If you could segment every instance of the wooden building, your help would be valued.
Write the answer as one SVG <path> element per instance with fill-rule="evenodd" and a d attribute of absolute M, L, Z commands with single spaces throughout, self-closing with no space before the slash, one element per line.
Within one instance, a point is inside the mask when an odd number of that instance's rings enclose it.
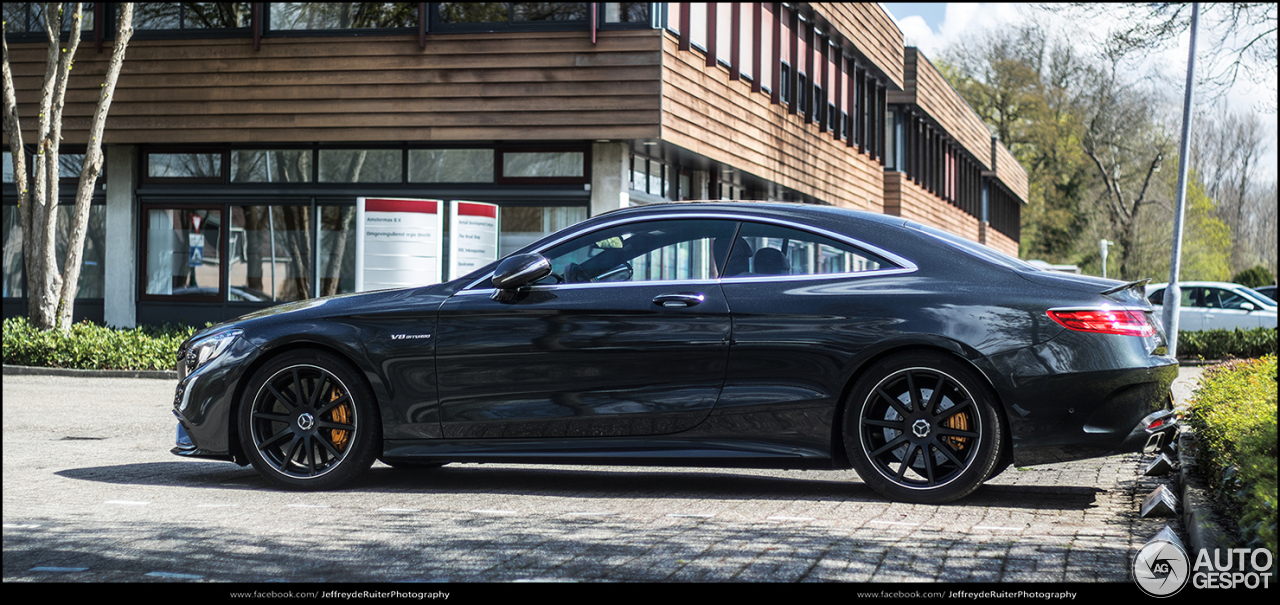
<path fill-rule="evenodd" d="M 918 50 L 904 47 L 901 33 L 880 5 L 834 3 L 140 3 L 104 139 L 107 161 L 95 200 L 76 316 L 114 324 L 220 321 L 269 304 L 353 290 L 351 226 L 356 199 L 370 195 L 498 203 L 501 254 L 597 213 L 631 205 L 690 199 L 769 199 L 833 205 L 903 216 L 1017 254 L 1020 210 L 1026 198 L 1026 173 Z M 88 18 L 68 91 L 62 151 L 66 175 L 75 173 L 112 43 L 116 5 L 98 2 Z M 4 4 L 7 38 L 26 142 L 32 139 L 45 50 L 38 12 L 28 3 Z M 25 289 L 12 169 L 5 137 L 3 314 L 25 314 Z M 201 254 L 184 254 L 198 240 Z"/>

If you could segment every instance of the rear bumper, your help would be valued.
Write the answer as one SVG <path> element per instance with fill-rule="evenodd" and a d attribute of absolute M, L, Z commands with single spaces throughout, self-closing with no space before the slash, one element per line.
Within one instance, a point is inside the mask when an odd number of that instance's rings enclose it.
<path fill-rule="evenodd" d="M 1098 337 L 1094 335 L 1068 332 L 1050 342 L 984 360 L 984 368 L 1000 396 L 1008 423 L 1014 463 L 1022 467 L 1135 452 L 1169 443 L 1179 427 L 1173 413 L 1169 387 L 1179 372 L 1174 358 L 1151 354 L 1139 337 Z M 1093 342 L 1062 342 L 1089 337 Z"/>

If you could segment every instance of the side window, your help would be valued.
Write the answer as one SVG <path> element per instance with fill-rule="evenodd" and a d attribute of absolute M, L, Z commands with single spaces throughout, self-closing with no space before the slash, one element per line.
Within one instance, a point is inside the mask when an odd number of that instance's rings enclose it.
<path fill-rule="evenodd" d="M 1162 306 L 1165 289 L 1161 288 L 1156 290 L 1148 297 L 1148 301 L 1153 305 Z"/>
<path fill-rule="evenodd" d="M 1242 304 L 1246 302 L 1251 302 L 1243 296 L 1234 292 L 1228 290 L 1218 289 L 1214 289 L 1218 294 L 1217 298 L 1220 302 L 1222 308 L 1226 309 L 1243 310 Z"/>
<path fill-rule="evenodd" d="M 552 274 L 539 283 L 545 284 L 570 283 L 707 280 L 718 278 L 737 226 L 734 221 L 673 219 L 642 222 L 616 226 L 581 236 L 544 252 L 552 266 Z"/>
<path fill-rule="evenodd" d="M 725 277 L 746 276 L 847 274 L 894 268 L 893 264 L 873 254 L 823 236 L 787 227 L 758 223 L 744 223 L 728 259 L 723 273 Z"/>
<path fill-rule="evenodd" d="M 1205 307 L 1203 293 L 1203 288 L 1186 288 L 1181 290 L 1181 306 L 1186 307 Z"/>

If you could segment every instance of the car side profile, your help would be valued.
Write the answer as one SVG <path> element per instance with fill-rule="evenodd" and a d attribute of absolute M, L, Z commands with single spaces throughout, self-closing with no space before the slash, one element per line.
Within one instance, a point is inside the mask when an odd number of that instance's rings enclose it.
<path fill-rule="evenodd" d="M 1276 302 L 1253 290 L 1238 284 L 1219 282 L 1192 281 L 1178 283 L 1181 294 L 1179 309 L 1178 328 L 1183 331 L 1196 331 L 1218 329 L 1232 330 L 1236 329 L 1277 328 L 1277 313 Z M 1162 283 L 1147 286 L 1148 299 L 1151 304 L 1162 310 L 1166 284 Z"/>
<path fill-rule="evenodd" d="M 1177 429 L 1168 389 L 1177 372 L 1140 281 L 1132 283 L 1047 272 L 970 241 L 896 217 L 806 204 L 681 202 L 617 210 L 576 224 L 458 279 L 437 285 L 334 296 L 276 306 L 203 330 L 180 346 L 174 411 L 179 421 L 176 455 L 250 463 L 270 483 L 291 489 L 330 489 L 348 485 L 378 459 L 396 468 L 418 469 L 458 462 L 492 462 L 824 469 L 854 468 L 866 484 L 892 500 L 941 503 L 964 497 L 1011 464 L 1034 465 L 1130 452 L 1158 445 Z"/>

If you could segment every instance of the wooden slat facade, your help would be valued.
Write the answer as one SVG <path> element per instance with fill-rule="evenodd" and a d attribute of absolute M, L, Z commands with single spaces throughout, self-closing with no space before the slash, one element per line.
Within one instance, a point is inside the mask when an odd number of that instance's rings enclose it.
<path fill-rule="evenodd" d="M 1026 171 L 1007 148 L 1002 143 L 998 143 L 995 148 L 996 176 L 1013 193 L 1025 203 L 1028 195 L 1028 177 Z"/>
<path fill-rule="evenodd" d="M 812 9 L 833 25 L 868 59 L 881 69 L 898 90 L 905 84 L 902 62 L 903 35 L 890 15 L 878 3 L 810 3 Z"/>
<path fill-rule="evenodd" d="M 989 227 L 984 229 L 985 233 L 985 239 L 983 243 L 988 246 L 1011 256 L 1018 257 L 1020 243 Z"/>
<path fill-rule="evenodd" d="M 263 39 L 260 51 L 254 51 L 252 39 L 136 40 L 130 43 L 103 140 L 109 144 L 168 143 L 522 140 L 581 140 L 651 138 L 659 136 L 662 31 L 654 30 L 600 32 L 597 45 L 581 32 L 451 34 L 431 36 L 424 50 L 415 36 L 288 37 Z M 79 45 L 65 111 L 64 141 L 82 145 L 111 48 L 95 54 L 92 42 Z M 43 70 L 44 44 L 11 44 L 10 51 L 25 137 L 34 138 L 34 111 Z"/>
<path fill-rule="evenodd" d="M 974 241 L 981 241 L 981 226 L 979 220 L 953 205 L 941 201 L 935 196 L 908 179 L 904 173 L 887 170 L 884 175 L 885 202 L 883 213 L 908 219 L 952 233 Z M 1018 245 L 1014 244 L 1014 255 Z M 995 233 L 994 229 L 988 232 Z"/>
<path fill-rule="evenodd" d="M 706 66 L 702 53 L 678 50 L 679 40 L 674 34 L 666 33 L 663 50 L 662 127 L 661 138 L 665 141 L 834 205 L 879 212 L 883 203 L 883 169 L 878 162 L 851 149 L 815 124 L 805 124 L 803 116 L 789 114 L 786 105 L 771 105 L 768 95 L 751 92 L 751 82 L 731 79 L 724 65 Z"/>
<path fill-rule="evenodd" d="M 889 92 L 888 102 L 892 104 L 899 103 L 913 104 L 937 122 L 958 144 L 975 157 L 984 169 L 991 169 L 990 132 L 982 121 L 922 53 L 912 46 L 904 50 L 904 90 L 900 92 Z"/>

